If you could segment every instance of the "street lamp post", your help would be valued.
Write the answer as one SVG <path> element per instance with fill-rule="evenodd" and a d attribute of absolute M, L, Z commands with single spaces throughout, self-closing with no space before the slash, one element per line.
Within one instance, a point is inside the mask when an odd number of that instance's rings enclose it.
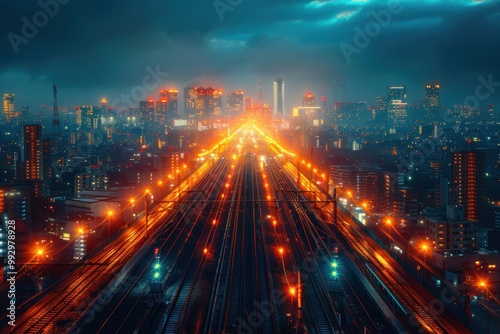
<path fill-rule="evenodd" d="M 110 232 L 111 218 L 113 214 L 113 212 L 112 211 L 108 211 L 108 222 L 107 227 L 108 227 L 107 231 L 108 230 L 107 237 L 109 240 L 110 236 Z"/>
<path fill-rule="evenodd" d="M 150 195 L 149 189 L 148 191 L 147 189 L 145 196 L 145 233 L 146 239 L 148 236 L 148 231 L 149 215 L 149 211 L 148 213 L 149 207 L 149 200 L 148 195 Z"/>
<path fill-rule="evenodd" d="M 428 248 L 427 244 L 424 244 L 422 247 L 422 249 L 424 253 L 424 263 L 427 264 L 427 252 Z"/>
<path fill-rule="evenodd" d="M 131 220 L 133 224 L 135 221 L 135 215 L 134 210 L 135 204 L 135 200 L 133 197 L 130 201 L 131 209 Z"/>
<path fill-rule="evenodd" d="M 295 331 L 295 325 L 294 306 L 294 299 L 295 289 L 296 288 L 292 287 L 290 289 L 291 298 L 292 302 L 291 307 L 291 315 L 292 327 L 294 333 Z"/>

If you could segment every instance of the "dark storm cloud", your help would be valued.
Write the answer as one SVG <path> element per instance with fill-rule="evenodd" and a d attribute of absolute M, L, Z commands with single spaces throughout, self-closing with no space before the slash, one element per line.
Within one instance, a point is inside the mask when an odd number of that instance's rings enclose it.
<path fill-rule="evenodd" d="M 285 78 L 289 97 L 312 88 L 320 96 L 323 82 L 335 87 L 337 77 L 345 78 L 347 99 L 365 99 L 372 103 L 376 95 L 384 94 L 386 85 L 407 84 L 410 101 L 423 97 L 423 84 L 428 81 L 439 81 L 443 86 L 442 94 L 448 103 L 461 103 L 467 95 L 473 94 L 480 75 L 500 81 L 499 58 L 500 6 L 497 1 L 401 1 L 402 12 L 390 16 L 391 22 L 370 40 L 369 44 L 353 54 L 349 63 L 340 48 L 341 42 L 355 46 L 356 27 L 363 30 L 373 18 L 371 13 L 387 9 L 387 1 L 326 1 L 254 0 L 232 1 L 231 10 L 217 13 L 212 1 L 99 1 L 65 0 L 59 9 L 27 44 L 19 44 L 19 53 L 15 52 L 8 37 L 9 31 L 22 36 L 23 16 L 30 20 L 42 9 L 37 1 L 9 2 L 3 5 L 0 23 L 0 91 L 16 92 L 16 99 L 28 104 L 50 103 L 50 85 L 54 78 L 59 83 L 62 102 L 68 104 L 96 103 L 98 98 L 105 96 L 112 100 L 140 85 L 148 73 L 145 67 L 158 68 L 169 74 L 162 86 L 175 86 L 182 90 L 184 84 L 199 82 L 231 88 L 248 89 L 255 94 L 259 80 L 264 83 L 265 95 L 269 100 L 272 81 L 275 77 Z M 492 100 L 498 99 L 498 90 Z"/>

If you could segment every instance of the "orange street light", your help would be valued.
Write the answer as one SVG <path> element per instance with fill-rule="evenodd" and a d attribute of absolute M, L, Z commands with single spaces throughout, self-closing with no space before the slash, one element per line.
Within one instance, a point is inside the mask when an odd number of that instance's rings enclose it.
<path fill-rule="evenodd" d="M 110 236 L 110 228 L 111 218 L 113 214 L 113 211 L 109 210 L 111 211 L 108 211 L 108 225 L 107 223 L 108 229 L 108 240 Z"/>
<path fill-rule="evenodd" d="M 279 252 L 282 256 L 283 252 L 283 248 L 279 248 Z"/>

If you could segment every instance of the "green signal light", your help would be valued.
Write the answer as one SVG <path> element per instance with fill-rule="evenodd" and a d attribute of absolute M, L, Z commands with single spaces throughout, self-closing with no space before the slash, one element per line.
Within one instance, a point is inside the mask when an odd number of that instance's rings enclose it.
<path fill-rule="evenodd" d="M 154 277 L 155 279 L 159 278 L 160 274 L 157 272 L 154 273 Z"/>
<path fill-rule="evenodd" d="M 335 269 L 332 273 L 334 277 L 337 276 L 337 272 Z"/>
<path fill-rule="evenodd" d="M 154 266 L 154 269 L 159 269 L 160 268 L 160 264 L 158 263 L 157 262 Z"/>
<path fill-rule="evenodd" d="M 337 268 L 337 266 L 338 266 L 336 262 L 333 262 L 332 265 L 333 268 Z"/>

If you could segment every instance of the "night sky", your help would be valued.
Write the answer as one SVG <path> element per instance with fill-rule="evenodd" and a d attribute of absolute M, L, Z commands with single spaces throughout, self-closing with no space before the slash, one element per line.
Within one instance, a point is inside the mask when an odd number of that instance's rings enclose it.
<path fill-rule="evenodd" d="M 0 32 L 0 93 L 16 93 L 16 106 L 26 104 L 35 110 L 39 104 L 52 104 L 52 81 L 56 79 L 59 89 L 59 105 L 97 104 L 102 97 L 113 101 L 133 91 L 139 92 L 148 73 L 147 67 L 169 73 L 157 89 L 151 90 L 149 96 L 157 98 L 159 88 L 177 87 L 180 92 L 188 83 L 248 91 L 257 97 L 259 80 L 263 82 L 264 98 L 272 103 L 272 82 L 277 76 L 286 80 L 286 106 L 299 104 L 301 95 L 311 89 L 319 99 L 325 82 L 328 96 L 332 98 L 335 85 L 345 80 L 343 100 L 355 101 L 364 100 L 374 105 L 376 95 L 385 95 L 387 85 L 406 85 L 409 103 L 422 100 L 425 82 L 440 83 L 442 100 L 446 106 L 462 103 L 481 83 L 478 76 L 497 82 L 490 97 L 482 99 L 481 104 L 500 103 L 500 0 L 428 0 L 391 2 L 374 0 L 319 0 L 313 1 L 291 0 L 183 0 L 107 1 L 58 0 L 61 4 L 53 17 L 40 15 L 41 7 L 37 0 L 13 1 L 2 2 Z M 34 16 L 39 20 L 38 32 L 27 38 L 23 35 L 23 17 L 32 23 Z M 373 11 L 389 13 L 391 22 L 375 23 Z M 354 40 L 358 30 L 372 29 L 368 41 Z M 354 49 L 348 60 L 343 53 L 341 45 Z M 13 47 L 14 35 L 24 39 Z"/>

